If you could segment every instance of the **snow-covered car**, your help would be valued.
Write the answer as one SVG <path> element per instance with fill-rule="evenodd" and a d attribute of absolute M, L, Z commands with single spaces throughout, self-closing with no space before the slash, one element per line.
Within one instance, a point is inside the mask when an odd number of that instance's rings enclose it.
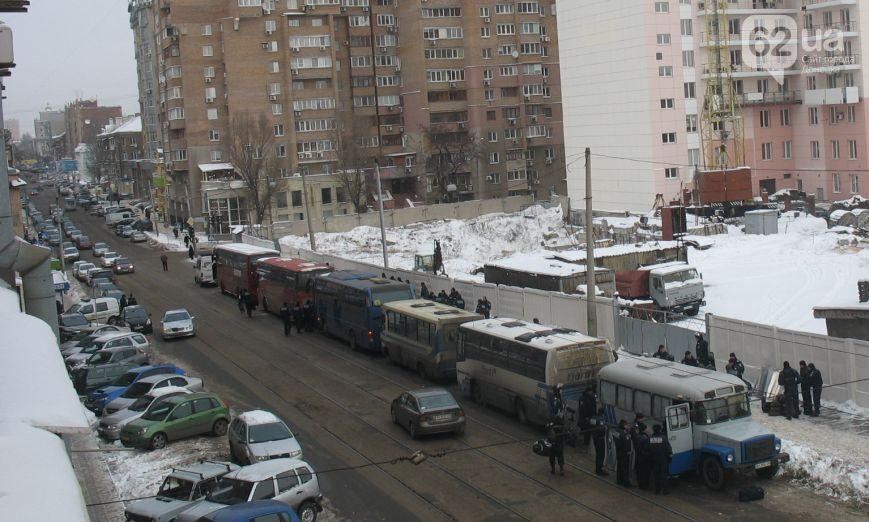
<path fill-rule="evenodd" d="M 185 308 L 166 311 L 161 321 L 162 329 L 162 339 L 169 339 L 181 337 L 194 336 L 195 332 L 194 318 Z"/>
<path fill-rule="evenodd" d="M 101 364 L 103 358 L 104 360 L 109 353 L 103 353 L 101 357 L 95 357 L 106 351 L 125 347 L 133 348 L 135 353 L 131 355 L 138 362 L 140 360 L 147 361 L 147 356 L 150 352 L 149 342 L 145 336 L 139 333 L 110 333 L 96 339 L 93 346 L 78 353 L 70 356 L 65 359 L 67 367 L 71 369 L 87 364 Z"/>
<path fill-rule="evenodd" d="M 207 496 L 216 485 L 221 477 L 230 472 L 240 468 L 235 464 L 212 461 L 205 461 L 182 468 L 173 469 L 172 473 L 166 477 L 158 492 L 156 497 L 132 502 L 125 509 L 126 520 L 164 522 L 174 521 L 179 514 Z"/>
<path fill-rule="evenodd" d="M 107 252 L 102 256 L 101 263 L 102 267 L 109 268 L 113 267 L 114 260 L 122 256 L 116 252 Z"/>
<path fill-rule="evenodd" d="M 62 356 L 65 357 L 72 355 L 91 345 L 98 338 L 111 333 L 124 332 L 129 332 L 130 328 L 114 325 L 93 325 L 85 328 L 73 335 L 69 341 L 63 343 L 60 347 Z"/>
<path fill-rule="evenodd" d="M 156 390 L 166 387 L 172 387 L 185 388 L 191 392 L 202 391 L 203 385 L 202 379 L 189 376 L 166 373 L 145 377 L 134 383 L 122 394 L 105 405 L 105 413 L 110 414 L 129 407 L 132 404 L 139 398 Z"/>
<path fill-rule="evenodd" d="M 99 435 L 108 440 L 118 440 L 119 438 L 121 429 L 127 424 L 139 418 L 152 408 L 161 403 L 166 398 L 181 394 L 188 394 L 192 392 L 185 388 L 170 386 L 154 389 L 150 392 L 140 397 L 127 407 L 110 413 L 107 407 L 97 429 Z"/>
<path fill-rule="evenodd" d="M 253 410 L 241 414 L 232 421 L 229 427 L 228 436 L 231 459 L 246 465 L 277 458 L 301 458 L 302 450 L 295 436 L 286 424 L 273 413 L 261 410 Z"/>

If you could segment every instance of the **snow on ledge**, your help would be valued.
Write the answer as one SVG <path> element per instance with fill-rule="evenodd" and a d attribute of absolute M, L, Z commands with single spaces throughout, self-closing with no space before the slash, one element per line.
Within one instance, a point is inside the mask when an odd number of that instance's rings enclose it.
<path fill-rule="evenodd" d="M 49 432 L 16 422 L 0 422 L 0 455 L 3 455 L 4 473 L 0 474 L 0 512 L 6 520 L 27 520 L 38 521 L 61 520 L 67 522 L 88 521 L 87 511 L 78 481 L 61 438 Z"/>

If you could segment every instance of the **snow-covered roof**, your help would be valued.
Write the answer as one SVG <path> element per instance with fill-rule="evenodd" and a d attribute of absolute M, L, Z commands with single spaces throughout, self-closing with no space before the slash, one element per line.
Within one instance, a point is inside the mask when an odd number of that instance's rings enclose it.
<path fill-rule="evenodd" d="M 107 136 L 117 134 L 142 133 L 142 129 L 141 116 L 134 116 L 122 124 L 111 126 L 107 126 L 104 132 L 98 136 Z"/>
<path fill-rule="evenodd" d="M 10 177 L 9 179 L 9 183 L 11 187 L 15 188 L 27 185 L 27 182 L 20 178 L 16 177 Z"/>
<path fill-rule="evenodd" d="M 610 247 L 594 248 L 594 258 L 599 259 L 636 252 L 646 252 L 657 251 L 665 249 L 676 248 L 679 244 L 674 241 L 657 241 L 638 244 L 615 245 Z M 586 259 L 586 250 L 566 250 L 553 253 L 553 257 L 572 263 L 580 262 Z"/>
<path fill-rule="evenodd" d="M 267 249 L 253 245 L 251 245 L 244 243 L 231 243 L 227 244 L 218 245 L 215 249 L 217 251 L 223 250 L 235 253 L 250 255 L 262 254 L 279 255 L 278 251 L 271 249 Z"/>
<path fill-rule="evenodd" d="M 676 262 L 665 263 L 654 265 L 644 266 L 643 269 L 650 269 L 655 275 L 666 275 L 682 271 L 693 267 L 681 261 L 674 261 Z"/>
<path fill-rule="evenodd" d="M 52 433 L 17 422 L 0 422 L 0 452 L 6 472 L 0 475 L 0 510 L 6 520 L 62 520 L 68 522 L 89 521 L 79 484 L 62 440 Z M 40 386 L 28 386 L 23 394 L 24 388 L 19 388 L 14 400 L 10 401 L 10 395 L 6 395 L 4 402 L 16 402 L 38 388 L 46 385 L 45 380 L 40 380 Z M 19 351 L 28 351 L 19 347 Z"/>
<path fill-rule="evenodd" d="M 165 386 L 167 387 L 156 388 L 152 390 L 147 394 L 153 398 L 157 398 L 168 394 L 175 393 L 189 394 L 192 393 L 189 389 L 177 386 Z"/>
<path fill-rule="evenodd" d="M 89 149 L 88 145 L 84 143 L 80 143 L 80 144 L 76 146 L 74 152 L 77 153 L 84 153 L 88 151 Z"/>
<path fill-rule="evenodd" d="M 0 288 L 2 308 L 0 312 L 0 360 L 5 361 L 0 367 L 0 396 L 7 399 L 0 402 L 0 422 L 19 422 L 57 433 L 85 433 L 91 431 L 82 406 L 68 376 L 54 335 L 48 325 L 35 317 L 17 311 L 17 295 L 11 290 Z M 33 376 L 39 374 L 38 385 L 34 385 Z M 16 310 L 9 310 L 14 299 Z"/>
<path fill-rule="evenodd" d="M 226 475 L 225 478 L 232 478 L 244 481 L 258 481 L 298 467 L 307 464 L 299 459 L 280 458 L 245 466 Z"/>
<path fill-rule="evenodd" d="M 556 330 L 557 327 L 543 325 L 516 319 L 506 318 L 492 318 L 463 323 L 460 328 L 473 331 L 482 332 L 489 335 L 509 340 L 516 340 L 520 336 L 528 336 L 523 342 L 538 349 L 549 351 L 576 345 L 595 344 L 605 343 L 605 340 L 588 336 L 576 331 L 565 329 Z"/>
<path fill-rule="evenodd" d="M 234 166 L 230 163 L 224 163 L 209 163 L 197 164 L 200 171 L 204 173 L 216 171 L 229 170 L 234 170 Z"/>
<path fill-rule="evenodd" d="M 251 410 L 253 411 L 244 412 L 237 417 L 248 425 L 254 425 L 269 424 L 277 422 L 280 422 L 280 419 L 272 413 L 262 410 Z"/>
<path fill-rule="evenodd" d="M 832 212 L 831 212 L 829 216 L 830 220 L 834 221 L 838 221 L 842 216 L 848 213 L 848 211 L 843 209 L 838 209 Z"/>
<path fill-rule="evenodd" d="M 745 383 L 738 377 L 725 373 L 681 364 L 676 362 L 653 358 L 628 356 L 620 357 L 618 361 L 601 369 L 599 375 L 600 379 L 619 384 L 629 384 L 639 389 L 652 391 L 664 397 L 673 398 L 681 397 L 688 401 L 705 400 L 707 392 L 715 391 L 716 394 L 728 395 L 735 392 L 721 389 L 728 386 L 740 386 L 745 387 Z"/>

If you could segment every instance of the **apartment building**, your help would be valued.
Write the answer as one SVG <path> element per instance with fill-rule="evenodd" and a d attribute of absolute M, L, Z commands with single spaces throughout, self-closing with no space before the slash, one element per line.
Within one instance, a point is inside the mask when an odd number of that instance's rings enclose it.
<path fill-rule="evenodd" d="M 209 194 L 215 180 L 233 178 L 233 117 L 243 113 L 266 118 L 272 133 L 267 151 L 256 151 L 275 159 L 276 178 L 337 173 L 346 183 L 360 177 L 373 181 L 375 161 L 380 168 L 386 206 L 455 201 L 532 193 L 547 200 L 551 193 L 564 193 L 564 161 L 555 0 L 519 2 L 429 0 L 425 2 L 397 2 L 393 0 L 135 0 L 137 41 L 154 41 L 150 57 L 137 42 L 143 115 L 148 84 L 142 71 L 150 67 L 157 73 L 155 106 L 163 155 L 171 185 L 169 208 L 183 218 L 219 211 L 217 207 L 250 208 L 249 196 L 236 190 L 230 203 L 221 195 L 212 210 Z M 375 183 L 366 183 L 366 203 L 375 201 Z M 141 30 L 143 19 L 151 30 Z"/>
<path fill-rule="evenodd" d="M 112 118 L 118 118 L 122 116 L 122 108 L 118 106 L 101 106 L 95 100 L 76 100 L 67 104 L 64 109 L 65 133 L 64 141 L 65 145 L 65 155 L 71 158 L 79 144 L 94 144 L 97 136 L 109 123 Z"/>
<path fill-rule="evenodd" d="M 592 147 L 595 209 L 649 211 L 659 194 L 667 201 L 680 199 L 683 190 L 692 188 L 695 164 L 703 167 L 700 127 L 708 69 L 707 4 L 685 0 L 632 2 L 615 9 L 611 2 L 593 0 L 559 5 L 563 81 L 572 88 L 564 95 L 567 160 L 580 157 L 585 147 Z M 862 95 L 866 77 L 859 59 L 864 25 L 869 22 L 869 12 L 856 0 L 727 0 L 727 60 L 744 128 L 745 162 L 751 169 L 755 196 L 791 187 L 814 194 L 819 201 L 847 199 L 854 193 L 869 197 L 867 165 L 869 142 L 869 115 Z M 752 63 L 747 54 L 748 35 L 758 22 L 772 29 L 794 26 L 794 60 L 772 74 L 768 68 Z M 580 160 L 568 168 L 568 195 L 575 201 L 584 198 L 584 163 Z M 819 43 L 834 38 L 842 38 L 839 50 L 824 50 Z"/>
<path fill-rule="evenodd" d="M 99 156 L 101 161 L 102 177 L 107 182 L 111 194 L 118 198 L 147 198 L 150 192 L 150 176 L 143 175 L 142 164 L 144 153 L 142 117 L 137 115 L 113 119 L 109 123 L 97 137 L 97 146 L 101 148 L 102 152 Z"/>
<path fill-rule="evenodd" d="M 11 119 L 5 119 L 3 123 L 4 128 L 10 132 L 10 137 L 13 142 L 19 142 L 21 139 L 21 134 L 20 123 L 18 119 L 13 118 Z"/>
<path fill-rule="evenodd" d="M 37 154 L 42 158 L 47 158 L 51 160 L 58 160 L 62 158 L 64 153 L 63 138 L 65 131 L 65 115 L 64 111 L 58 110 L 52 110 L 49 106 L 46 109 L 39 112 L 39 117 L 34 120 L 35 145 Z"/>

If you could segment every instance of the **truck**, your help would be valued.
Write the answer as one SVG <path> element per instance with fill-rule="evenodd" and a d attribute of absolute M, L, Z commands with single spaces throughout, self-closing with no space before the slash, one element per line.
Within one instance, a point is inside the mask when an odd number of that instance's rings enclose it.
<path fill-rule="evenodd" d="M 698 314 L 701 306 L 706 304 L 702 277 L 695 267 L 680 261 L 643 266 L 637 269 L 616 272 L 616 288 L 621 299 L 638 300 L 648 300 L 652 302 L 655 310 L 662 312 L 681 313 L 693 316 Z"/>
<path fill-rule="evenodd" d="M 194 260 L 194 282 L 200 286 L 215 286 L 217 283 L 215 276 L 214 255 L 214 248 L 217 243 L 212 241 L 203 241 L 196 244 L 196 256 Z"/>

